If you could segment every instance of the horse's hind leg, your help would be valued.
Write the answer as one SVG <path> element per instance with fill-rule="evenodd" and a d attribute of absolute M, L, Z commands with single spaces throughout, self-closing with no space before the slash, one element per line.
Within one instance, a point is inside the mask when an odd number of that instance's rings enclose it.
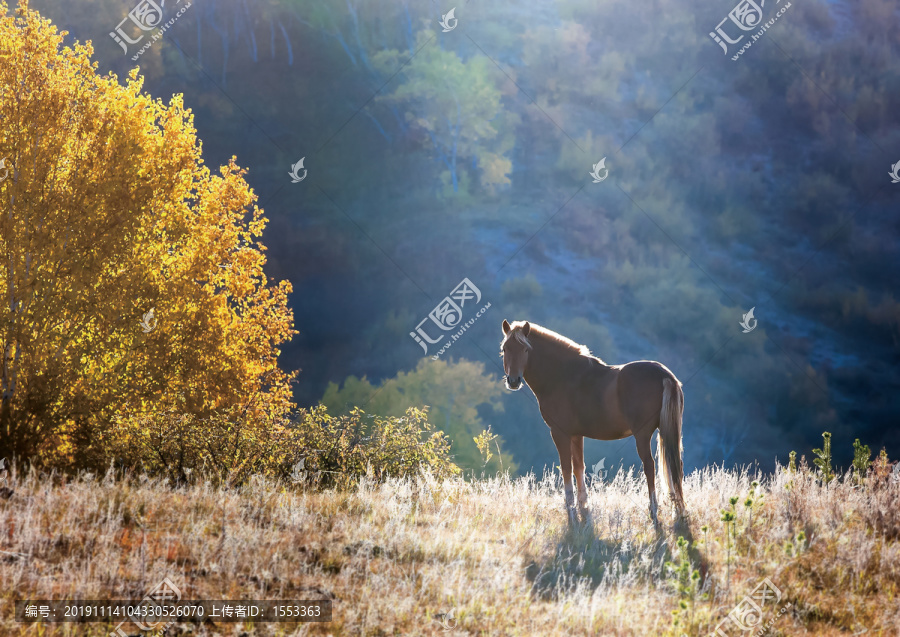
<path fill-rule="evenodd" d="M 571 439 L 571 446 L 573 467 L 577 489 L 577 499 L 580 507 L 586 507 L 588 498 L 585 483 L 584 474 L 585 470 L 584 455 L 584 440 L 583 436 L 573 436 Z"/>
<path fill-rule="evenodd" d="M 648 434 L 641 433 L 635 436 L 637 452 L 642 462 L 643 467 L 648 486 L 650 505 L 649 503 L 650 514 L 653 521 L 654 525 L 658 525 L 657 509 L 658 509 L 655 485 L 655 467 L 651 447 L 651 442 L 653 430 Z"/>

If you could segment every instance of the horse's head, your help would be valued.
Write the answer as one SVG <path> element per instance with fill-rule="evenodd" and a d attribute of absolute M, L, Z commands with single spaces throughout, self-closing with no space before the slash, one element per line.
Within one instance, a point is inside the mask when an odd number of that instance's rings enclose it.
<path fill-rule="evenodd" d="M 501 344 L 501 355 L 503 359 L 506 387 L 514 391 L 519 389 L 522 383 L 525 369 L 532 346 L 528 339 L 531 327 L 529 322 L 515 322 L 512 326 L 505 318 L 502 324 L 504 338 Z"/>

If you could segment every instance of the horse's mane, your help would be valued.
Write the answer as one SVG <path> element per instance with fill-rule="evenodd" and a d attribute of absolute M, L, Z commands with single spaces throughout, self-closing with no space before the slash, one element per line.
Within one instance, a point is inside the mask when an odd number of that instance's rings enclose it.
<path fill-rule="evenodd" d="M 531 329 L 529 335 L 529 339 L 537 336 L 538 340 L 542 340 L 557 346 L 567 352 L 576 355 L 591 356 L 591 352 L 587 346 L 578 343 L 556 332 L 542 326 L 531 323 Z"/>
<path fill-rule="evenodd" d="M 514 338 L 529 347 L 533 346 L 530 341 L 539 341 L 554 346 L 557 351 L 562 350 L 562 352 L 574 356 L 593 356 L 587 346 L 578 343 L 554 331 L 531 322 L 529 334 L 526 338 L 522 332 L 523 322 L 516 322 L 502 343 L 511 338 Z"/>

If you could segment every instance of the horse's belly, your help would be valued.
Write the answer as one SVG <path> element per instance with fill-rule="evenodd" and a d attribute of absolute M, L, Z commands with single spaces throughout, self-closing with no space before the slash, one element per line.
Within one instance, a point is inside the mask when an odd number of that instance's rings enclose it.
<path fill-rule="evenodd" d="M 589 413 L 575 414 L 571 420 L 570 431 L 566 432 L 572 435 L 588 437 L 592 439 L 608 441 L 623 439 L 633 435 L 631 424 L 620 414 L 605 412 L 601 415 L 596 410 Z"/>
<path fill-rule="evenodd" d="M 579 434 L 593 439 L 608 441 L 624 439 L 634 434 L 627 425 L 615 426 L 610 426 L 604 423 L 598 422 L 590 426 L 582 428 L 584 432 Z"/>
<path fill-rule="evenodd" d="M 572 436 L 581 436 L 593 439 L 609 441 L 622 439 L 632 435 L 632 424 L 619 409 L 615 384 L 606 382 L 599 383 L 592 381 L 577 390 L 538 398 L 539 408 L 547 425 Z"/>
<path fill-rule="evenodd" d="M 584 405 L 577 415 L 579 434 L 596 440 L 618 440 L 633 435 L 631 421 L 622 413 L 616 400 L 614 387 L 605 387 L 599 394 L 598 399 Z"/>

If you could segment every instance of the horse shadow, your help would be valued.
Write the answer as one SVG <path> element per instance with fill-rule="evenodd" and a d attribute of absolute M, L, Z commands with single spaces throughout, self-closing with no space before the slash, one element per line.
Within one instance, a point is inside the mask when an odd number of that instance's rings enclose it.
<path fill-rule="evenodd" d="M 649 544 L 652 557 L 650 565 L 643 559 L 644 551 L 634 550 L 635 542 L 633 537 L 603 538 L 598 536 L 592 510 L 583 508 L 574 515 L 570 514 L 566 526 L 550 539 L 551 551 L 543 551 L 541 556 L 532 559 L 525 565 L 525 575 L 531 583 L 532 596 L 550 602 L 563 591 L 579 585 L 594 590 L 607 578 L 613 581 L 627 573 L 654 580 L 665 577 L 664 563 L 672 560 L 676 537 L 683 536 L 689 543 L 688 555 L 691 561 L 701 571 L 701 587 L 707 572 L 706 561 L 694 545 L 694 538 L 687 520 L 682 518 L 670 526 L 670 533 L 660 526 L 653 527 L 650 521 L 653 537 Z"/>

